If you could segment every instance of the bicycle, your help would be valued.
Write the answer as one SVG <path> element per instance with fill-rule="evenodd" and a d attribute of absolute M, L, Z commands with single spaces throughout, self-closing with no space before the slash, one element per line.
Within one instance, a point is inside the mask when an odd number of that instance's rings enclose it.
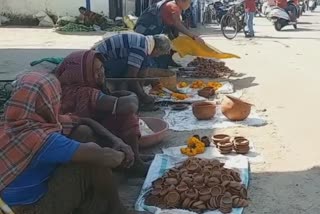
<path fill-rule="evenodd" d="M 224 37 L 230 40 L 235 38 L 239 32 L 245 28 L 245 13 L 244 2 L 240 2 L 235 4 L 229 8 L 228 12 L 222 17 L 221 22 L 221 30 Z M 229 32 L 231 32 L 230 36 Z"/>

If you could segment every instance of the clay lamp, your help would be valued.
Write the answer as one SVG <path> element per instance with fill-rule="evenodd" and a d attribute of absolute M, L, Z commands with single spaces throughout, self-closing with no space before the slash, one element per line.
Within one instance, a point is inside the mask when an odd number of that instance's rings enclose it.
<path fill-rule="evenodd" d="M 198 198 L 199 195 L 198 190 L 194 189 L 190 189 L 185 192 L 186 196 L 187 197 L 194 200 Z"/>
<path fill-rule="evenodd" d="M 216 134 L 218 135 L 214 135 L 212 138 L 215 144 L 217 145 L 219 143 L 223 144 L 226 143 L 230 142 L 230 136 L 225 134 Z"/>
<path fill-rule="evenodd" d="M 216 177 L 210 177 L 209 180 L 210 184 L 211 182 L 214 183 L 219 184 L 220 182 L 220 180 Z"/>
<path fill-rule="evenodd" d="M 220 165 L 220 161 L 216 159 L 212 159 L 211 161 L 210 159 L 210 164 L 213 166 Z"/>
<path fill-rule="evenodd" d="M 221 177 L 221 172 L 218 170 L 214 170 L 216 171 L 212 171 L 212 173 L 211 173 L 213 177 Z"/>
<path fill-rule="evenodd" d="M 145 203 L 150 206 L 158 206 L 158 205 L 160 201 L 159 197 L 152 195 L 151 195 L 147 197 Z"/>
<path fill-rule="evenodd" d="M 169 192 L 165 197 L 164 200 L 169 207 L 174 207 L 178 205 L 180 201 L 180 197 L 179 193 L 175 191 L 173 191 Z"/>
<path fill-rule="evenodd" d="M 205 171 L 206 170 L 212 171 L 213 167 L 211 164 L 206 164 L 204 167 Z"/>
<path fill-rule="evenodd" d="M 211 195 L 215 197 L 219 196 L 222 192 L 222 190 L 220 186 L 215 186 L 211 188 Z"/>
<path fill-rule="evenodd" d="M 235 181 L 240 182 L 241 182 L 241 180 L 240 173 L 233 171 L 232 173 L 232 177 L 233 177 Z"/>
<path fill-rule="evenodd" d="M 221 199 L 221 204 L 223 207 L 230 208 L 231 207 L 232 209 L 232 201 L 231 197 L 229 197 L 223 196 Z"/>
<path fill-rule="evenodd" d="M 193 176 L 193 181 L 196 183 L 203 183 L 204 181 L 204 175 L 200 174 L 196 174 L 198 175 Z"/>
<path fill-rule="evenodd" d="M 182 203 L 182 208 L 187 209 L 191 206 L 190 205 L 191 199 L 189 198 L 185 198 L 183 202 Z"/>
<path fill-rule="evenodd" d="M 247 199 L 247 192 L 246 188 L 243 188 L 240 190 L 240 194 L 243 199 Z"/>
<path fill-rule="evenodd" d="M 208 165 L 208 161 L 203 159 L 199 162 L 200 166 L 204 167 L 207 163 Z"/>
<path fill-rule="evenodd" d="M 205 136 L 201 138 L 201 143 L 202 141 L 205 145 L 205 147 L 209 147 L 211 143 L 209 138 L 206 136 Z"/>
<path fill-rule="evenodd" d="M 152 185 L 156 188 L 160 187 L 161 188 L 163 183 L 163 179 L 161 178 L 160 178 L 156 179 L 156 180 L 152 182 Z"/>
<path fill-rule="evenodd" d="M 183 184 L 179 183 L 181 184 L 177 186 L 176 189 L 179 193 L 181 193 L 187 191 L 189 189 L 187 185 L 185 184 Z"/>
<path fill-rule="evenodd" d="M 209 195 L 211 194 L 211 188 L 204 187 L 206 188 L 203 188 L 199 190 L 199 194 L 200 196 Z"/>
<path fill-rule="evenodd" d="M 204 196 L 199 196 L 199 200 L 206 202 L 208 202 L 211 198 L 213 196 L 209 195 L 202 195 Z"/>
<path fill-rule="evenodd" d="M 160 196 L 165 196 L 169 191 L 167 188 L 163 188 L 160 193 Z"/>
<path fill-rule="evenodd" d="M 210 170 L 206 168 L 204 168 L 202 172 L 205 178 L 206 177 L 210 177 L 212 174 L 211 170 Z"/>
<path fill-rule="evenodd" d="M 193 187 L 198 190 L 199 190 L 205 187 L 205 184 L 203 183 L 196 183 L 196 185 L 195 183 Z"/>
<path fill-rule="evenodd" d="M 239 146 L 249 146 L 249 140 L 245 139 L 247 138 L 241 137 L 235 137 L 233 141 L 234 145 Z"/>
<path fill-rule="evenodd" d="M 187 166 L 187 170 L 191 172 L 194 172 L 198 170 L 199 169 L 199 165 L 196 163 L 191 163 Z"/>
<path fill-rule="evenodd" d="M 178 184 L 178 180 L 175 178 L 166 178 L 165 180 L 165 184 L 168 185 L 177 185 Z"/>
<path fill-rule="evenodd" d="M 218 195 L 220 196 L 215 197 L 217 206 L 219 206 L 220 208 L 221 204 L 221 203 L 223 195 Z"/>
<path fill-rule="evenodd" d="M 221 184 L 221 186 L 226 187 L 228 187 L 230 183 L 230 181 L 223 181 Z"/>
<path fill-rule="evenodd" d="M 217 204 L 216 197 L 212 197 L 209 202 L 210 206 L 214 208 L 215 209 L 219 208 L 219 205 Z"/>
<path fill-rule="evenodd" d="M 215 166 L 213 166 L 212 170 L 215 171 L 216 171 L 220 170 L 221 166 L 217 165 Z"/>
<path fill-rule="evenodd" d="M 203 210 L 207 208 L 203 201 L 197 201 L 195 202 L 191 205 L 191 207 L 192 209 Z"/>
<path fill-rule="evenodd" d="M 161 188 L 156 188 L 152 190 L 151 195 L 158 196 L 160 196 L 160 194 L 162 190 Z"/>
<path fill-rule="evenodd" d="M 222 182 L 227 181 L 232 181 L 233 179 L 230 175 L 224 174 L 221 175 L 221 180 Z"/>
<path fill-rule="evenodd" d="M 176 187 L 173 185 L 172 185 L 168 187 L 168 191 L 171 192 L 171 191 L 175 191 Z"/>
<path fill-rule="evenodd" d="M 192 182 L 193 181 L 191 177 L 183 177 L 181 181 L 182 182 L 187 183 L 185 184 L 190 185 Z"/>
<path fill-rule="evenodd" d="M 240 183 L 235 181 L 231 181 L 229 185 L 230 188 L 233 188 L 237 190 L 241 190 L 242 187 Z"/>

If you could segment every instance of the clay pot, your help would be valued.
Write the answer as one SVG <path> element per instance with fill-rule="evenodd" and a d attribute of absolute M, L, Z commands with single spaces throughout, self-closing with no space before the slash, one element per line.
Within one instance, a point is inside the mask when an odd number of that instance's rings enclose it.
<path fill-rule="evenodd" d="M 230 141 L 230 136 L 225 134 L 217 134 L 213 136 L 212 137 L 213 141 L 216 146 L 218 143 L 222 144 L 229 143 Z"/>
<path fill-rule="evenodd" d="M 202 141 L 205 145 L 205 147 L 209 147 L 211 142 L 210 141 L 209 137 L 205 136 L 204 135 L 201 139 L 201 143 Z"/>
<path fill-rule="evenodd" d="M 251 108 L 252 104 L 245 102 L 237 98 L 230 96 L 225 96 L 221 104 L 221 110 L 222 112 L 229 120 L 234 121 L 241 121 L 247 118 L 249 115 L 251 111 Z"/>
<path fill-rule="evenodd" d="M 192 111 L 195 117 L 199 120 L 209 120 L 214 117 L 214 116 L 216 112 L 216 106 L 214 103 L 205 101 L 203 102 L 197 102 L 192 104 Z"/>
<path fill-rule="evenodd" d="M 198 91 L 198 94 L 199 96 L 207 98 L 207 99 L 215 95 L 215 90 L 211 87 L 204 87 L 204 88 Z"/>

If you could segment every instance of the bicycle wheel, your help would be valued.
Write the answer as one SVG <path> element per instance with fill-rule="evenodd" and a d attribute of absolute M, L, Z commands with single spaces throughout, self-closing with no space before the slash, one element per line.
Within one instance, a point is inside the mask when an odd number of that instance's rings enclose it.
<path fill-rule="evenodd" d="M 236 37 L 238 33 L 239 25 L 237 20 L 235 16 L 228 14 L 226 14 L 222 17 L 221 22 L 221 30 L 224 37 L 230 40 L 235 38 Z"/>

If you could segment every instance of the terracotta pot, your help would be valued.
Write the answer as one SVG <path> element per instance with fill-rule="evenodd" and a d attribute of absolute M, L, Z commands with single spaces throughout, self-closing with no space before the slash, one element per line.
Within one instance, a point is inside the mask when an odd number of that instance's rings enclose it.
<path fill-rule="evenodd" d="M 215 95 L 215 90 L 211 87 L 204 87 L 204 88 L 198 91 L 198 94 L 199 96 L 207 98 L 207 99 Z"/>
<path fill-rule="evenodd" d="M 252 104 L 245 102 L 237 98 L 230 96 L 225 96 L 221 104 L 221 110 L 222 112 L 229 120 L 234 121 L 240 121 L 246 119 L 249 115 L 251 111 L 251 108 Z"/>
<path fill-rule="evenodd" d="M 195 117 L 199 120 L 209 120 L 214 117 L 214 116 L 216 112 L 216 106 L 214 103 L 205 101 L 203 102 L 199 102 L 193 103 L 192 107 L 192 111 Z"/>
<path fill-rule="evenodd" d="M 229 143 L 230 141 L 230 136 L 225 134 L 215 134 L 217 135 L 213 135 L 212 138 L 214 142 L 215 145 L 219 144 L 218 143 L 222 144 Z"/>
<path fill-rule="evenodd" d="M 210 141 L 209 137 L 205 136 L 204 135 L 201 139 L 201 143 L 202 141 L 205 145 L 205 147 L 209 147 L 211 142 Z"/>

